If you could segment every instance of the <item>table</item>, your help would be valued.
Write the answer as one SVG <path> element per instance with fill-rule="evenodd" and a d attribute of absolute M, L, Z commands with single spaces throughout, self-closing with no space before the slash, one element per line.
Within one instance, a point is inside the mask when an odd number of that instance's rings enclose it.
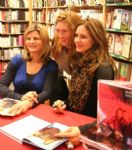
<path fill-rule="evenodd" d="M 66 111 L 62 114 L 58 114 L 54 112 L 53 111 L 52 107 L 47 105 L 41 104 L 40 105 L 27 111 L 25 114 L 22 114 L 18 116 L 13 117 L 9 117 L 1 116 L 0 119 L 0 126 L 2 126 L 8 124 L 24 117 L 31 114 L 36 116 L 47 121 L 52 123 L 55 122 L 59 122 L 61 123 L 69 126 L 82 125 L 86 123 L 89 123 L 95 120 L 95 118 L 93 118 L 82 115 L 68 111 Z M 15 150 L 37 150 L 39 149 L 30 145 L 25 144 L 21 144 L 17 142 L 5 135 L 1 133 L 0 134 L 0 149 L 3 150 L 10 150 L 8 149 Z M 56 148 L 56 150 L 66 150 L 66 148 L 65 144 L 62 145 Z M 76 147 L 75 150 L 83 150 L 83 148 L 81 144 L 80 146 Z"/>

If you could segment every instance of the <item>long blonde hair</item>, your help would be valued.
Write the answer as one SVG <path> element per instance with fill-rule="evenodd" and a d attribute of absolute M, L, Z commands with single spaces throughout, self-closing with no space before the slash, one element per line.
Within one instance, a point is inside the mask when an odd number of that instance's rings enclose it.
<path fill-rule="evenodd" d="M 74 34 L 76 26 L 80 23 L 81 19 L 77 13 L 72 11 L 67 11 L 69 12 L 65 11 L 62 11 L 64 12 L 61 12 L 58 16 L 56 20 L 56 24 L 60 22 L 63 22 L 67 24 L 69 29 L 70 29 L 71 33 L 71 40 L 72 38 L 70 45 L 70 49 L 74 49 Z M 59 36 L 58 38 L 57 34 L 55 34 L 54 39 L 52 41 L 52 56 L 55 58 L 58 56 L 61 51 L 62 45 L 59 40 Z"/>
<path fill-rule="evenodd" d="M 49 37 L 46 26 L 39 24 L 33 24 L 27 28 L 24 34 L 24 43 L 26 40 L 26 38 L 28 34 L 34 31 L 37 31 L 39 34 L 42 41 L 42 49 L 39 55 L 39 59 L 40 58 L 42 62 L 46 62 L 46 61 L 49 57 L 51 48 L 50 50 L 50 44 Z M 32 59 L 29 52 L 27 47 L 25 43 L 24 45 L 25 50 L 24 53 L 23 58 L 26 60 L 30 60 Z"/>

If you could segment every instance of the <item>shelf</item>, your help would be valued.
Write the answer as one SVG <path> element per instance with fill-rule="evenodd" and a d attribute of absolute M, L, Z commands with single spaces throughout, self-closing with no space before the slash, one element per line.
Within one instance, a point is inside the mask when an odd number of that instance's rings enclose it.
<path fill-rule="evenodd" d="M 9 46 L 7 47 L 0 47 L 0 49 L 8 49 L 19 48 L 23 48 L 23 46 Z"/>
<path fill-rule="evenodd" d="M 10 24 L 15 23 L 29 23 L 29 21 L 21 20 L 14 20 L 12 21 L 1 21 L 1 23 L 12 23 Z"/>
<path fill-rule="evenodd" d="M 107 2 L 106 7 L 109 6 L 115 7 L 114 6 L 116 7 L 117 6 L 124 6 L 131 7 L 132 5 L 132 3 L 112 3 L 108 4 Z"/>
<path fill-rule="evenodd" d="M 30 9 L 28 8 L 21 8 L 23 7 L 18 8 L 6 7 L 0 7 L 0 10 L 21 10 L 28 11 Z"/>
<path fill-rule="evenodd" d="M 25 33 L 1 33 L 0 36 L 16 36 L 23 35 Z"/>
<path fill-rule="evenodd" d="M 107 32 L 112 32 L 123 33 L 132 34 L 132 30 L 130 33 L 130 31 L 126 31 L 115 29 L 106 29 Z"/>
<path fill-rule="evenodd" d="M 72 5 L 68 7 L 73 8 L 86 9 L 92 9 L 99 10 L 103 8 L 103 6 L 102 5 L 98 5 L 92 6 L 86 5 L 80 6 Z"/>
<path fill-rule="evenodd" d="M 132 59 L 128 59 L 123 57 L 119 55 L 114 54 L 110 54 L 111 56 L 119 61 L 127 63 L 131 63 L 130 64 L 132 63 Z"/>

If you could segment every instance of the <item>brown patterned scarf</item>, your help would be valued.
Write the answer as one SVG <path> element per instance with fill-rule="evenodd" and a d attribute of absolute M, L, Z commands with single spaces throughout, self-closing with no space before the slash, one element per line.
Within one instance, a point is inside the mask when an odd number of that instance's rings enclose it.
<path fill-rule="evenodd" d="M 73 71 L 72 72 L 72 76 L 70 89 L 69 100 L 70 100 L 69 105 L 70 109 L 75 112 L 81 112 L 83 110 L 88 99 L 89 93 L 91 89 L 92 80 L 94 75 L 94 71 L 90 71 L 90 69 L 94 67 L 97 63 L 97 57 L 96 53 L 91 52 L 86 56 L 85 56 L 79 53 L 74 54 L 71 58 L 72 62 L 72 66 L 71 67 Z"/>

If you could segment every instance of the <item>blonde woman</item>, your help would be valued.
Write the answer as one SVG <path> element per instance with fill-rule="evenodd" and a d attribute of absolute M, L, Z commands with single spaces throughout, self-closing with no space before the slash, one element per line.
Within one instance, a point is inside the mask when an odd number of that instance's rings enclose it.
<path fill-rule="evenodd" d="M 56 100 L 58 99 L 62 99 L 64 100 L 68 98 L 69 91 L 66 83 L 64 79 L 63 74 L 64 71 L 69 74 L 68 77 L 71 73 L 70 66 L 70 56 L 71 54 L 74 50 L 74 34 L 76 26 L 80 23 L 81 19 L 78 15 L 78 14 L 72 11 L 62 11 L 58 16 L 56 20 L 55 32 L 55 36 L 52 42 L 52 56 L 58 64 L 59 68 L 59 76 L 57 80 L 56 81 L 54 88 L 54 92 L 52 93 L 51 104 Z M 70 83 L 68 78 L 68 83 Z"/>
<path fill-rule="evenodd" d="M 12 58 L 8 65 L 8 67 L 5 73 L 2 77 L 0 81 L 0 96 L 3 97 L 7 97 L 19 100 L 23 101 L 22 102 L 22 103 L 14 105 L 10 112 L 14 114 L 14 115 L 18 115 L 26 111 L 34 106 L 44 102 L 46 100 L 50 98 L 52 90 L 53 90 L 53 85 L 56 79 L 58 72 L 58 66 L 55 61 L 51 60 L 49 56 L 50 54 L 50 48 L 49 37 L 47 32 L 46 27 L 43 26 L 38 24 L 34 24 L 30 26 L 29 26 L 25 32 L 24 36 L 24 40 L 25 54 L 23 55 L 17 55 Z M 9 85 L 13 82 L 14 88 L 14 90 L 9 89 Z"/>
<path fill-rule="evenodd" d="M 71 53 L 75 48 L 74 43 L 74 34 L 76 26 L 80 23 L 81 19 L 78 15 L 78 14 L 72 11 L 62 11 L 58 16 L 56 20 L 55 32 L 55 36 L 52 42 L 52 57 L 55 59 L 59 66 L 60 71 L 65 71 L 70 74 L 69 61 L 69 57 Z"/>

